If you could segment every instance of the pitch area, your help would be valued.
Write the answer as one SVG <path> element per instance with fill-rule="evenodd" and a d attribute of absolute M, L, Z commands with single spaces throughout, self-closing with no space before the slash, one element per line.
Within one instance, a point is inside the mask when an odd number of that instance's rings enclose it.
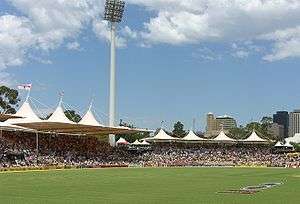
<path fill-rule="evenodd" d="M 160 203 L 164 204 L 169 203 L 198 203 L 208 204 L 212 203 L 231 204 L 251 203 L 278 204 L 295 204 L 300 202 L 299 198 L 300 180 L 300 170 L 296 169 L 240 168 L 149 168 L 139 168 L 135 169 L 100 169 L 48 171 L 42 172 L 0 173 L 0 203 L 28 203 L 32 204 L 37 203 L 114 203 L 138 204 L 145 203 Z M 262 190 L 252 194 L 242 194 L 238 192 L 228 193 L 229 190 L 238 190 L 244 187 L 254 186 L 258 186 L 265 183 L 279 183 L 283 184 L 271 188 Z"/>

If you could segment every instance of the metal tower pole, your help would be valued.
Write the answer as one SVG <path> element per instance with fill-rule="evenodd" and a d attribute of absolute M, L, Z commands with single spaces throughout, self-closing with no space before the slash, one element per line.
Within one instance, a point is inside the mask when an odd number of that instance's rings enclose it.
<path fill-rule="evenodd" d="M 117 23 L 120 23 L 124 12 L 125 2 L 121 0 L 106 0 L 105 6 L 104 19 L 108 21 L 110 21 L 109 22 L 111 26 L 111 37 L 110 42 L 111 40 L 110 61 L 110 72 L 109 103 L 109 124 L 110 128 L 115 126 L 116 106 L 116 52 L 116 31 Z M 115 146 L 115 135 L 110 133 L 109 138 L 109 142 L 111 146 Z"/>
<path fill-rule="evenodd" d="M 116 24 L 115 22 L 111 22 L 111 43 L 110 56 L 110 83 L 109 102 L 109 125 L 110 127 L 114 127 L 115 125 L 116 105 L 116 49 L 115 40 L 116 28 Z M 115 136 L 114 134 L 110 134 L 109 137 L 109 142 L 111 146 L 115 146 Z"/>

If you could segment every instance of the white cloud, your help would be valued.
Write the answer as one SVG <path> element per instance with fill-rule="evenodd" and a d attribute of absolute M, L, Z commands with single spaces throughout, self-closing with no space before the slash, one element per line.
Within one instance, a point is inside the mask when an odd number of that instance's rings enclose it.
<path fill-rule="evenodd" d="M 9 74 L 5 72 L 0 72 L 0 86 L 3 85 L 8 86 L 12 86 L 16 84 L 16 82 L 14 78 Z"/>
<path fill-rule="evenodd" d="M 34 43 L 35 36 L 32 32 L 32 26 L 29 20 L 25 18 L 8 15 L 0 16 L 0 70 L 8 67 L 9 66 L 14 66 L 21 65 L 24 61 L 24 57 L 26 54 L 27 48 L 31 47 Z"/>
<path fill-rule="evenodd" d="M 71 42 L 66 45 L 67 49 L 70 50 L 77 50 L 77 51 L 82 49 L 80 49 L 80 45 L 76 40 L 75 42 Z"/>
<path fill-rule="evenodd" d="M 202 47 L 204 48 L 198 48 L 194 53 L 193 51 L 192 56 L 196 59 L 198 59 L 208 61 L 212 61 L 219 60 L 223 57 L 221 55 L 210 49 L 206 47 Z"/>
<path fill-rule="evenodd" d="M 237 51 L 232 54 L 232 55 L 237 58 L 243 59 L 248 57 L 249 56 L 249 52 L 244 50 L 239 50 Z"/>
<path fill-rule="evenodd" d="M 108 41 L 110 41 L 110 31 L 109 24 L 108 22 L 101 19 L 96 19 L 93 23 L 93 28 L 94 32 L 99 39 L 104 39 Z M 117 47 L 126 47 L 127 41 L 123 36 L 118 36 L 117 35 L 116 40 Z"/>
<path fill-rule="evenodd" d="M 226 42 L 231 44 L 234 42 L 253 41 L 246 49 L 235 50 L 236 57 L 245 57 L 254 52 L 260 52 L 260 48 L 254 42 L 261 41 L 269 43 L 273 49 L 262 58 L 271 61 L 300 56 L 299 46 L 300 42 L 299 32 L 300 20 L 300 0 L 217 0 L 127 0 L 127 3 L 142 6 L 147 10 L 151 10 L 149 19 L 144 24 L 144 28 L 138 32 L 127 27 L 120 28 L 120 34 L 117 38 L 117 45 L 124 48 L 130 40 L 136 40 L 144 47 L 149 47 L 154 44 L 165 43 L 176 45 L 187 44 L 198 44 L 202 42 Z M 5 0 L 18 10 L 18 16 L 8 14 L 0 16 L 0 69 L 5 69 L 10 66 L 18 66 L 25 63 L 33 49 L 35 53 L 44 52 L 48 53 L 62 46 L 72 49 L 77 49 L 76 42 L 82 31 L 91 27 L 99 39 L 110 40 L 108 23 L 102 20 L 105 0 Z M 71 39 L 74 43 L 68 43 Z"/>
<path fill-rule="evenodd" d="M 261 36 L 260 39 L 274 42 L 272 53 L 265 55 L 263 59 L 267 60 L 268 61 L 274 61 L 292 57 L 300 57 L 300 26 L 296 27 L 282 30 L 278 30 L 274 32 L 266 34 Z"/>
<path fill-rule="evenodd" d="M 300 0 L 294 0 L 221 0 L 188 0 L 184 1 L 178 0 L 129 0 L 129 2 L 139 5 L 142 5 L 151 10 L 155 11 L 153 16 L 144 25 L 145 29 L 141 33 L 147 44 L 167 43 L 176 45 L 181 44 L 192 43 L 197 44 L 203 42 L 226 42 L 231 43 L 237 41 L 246 41 L 251 40 L 255 41 L 260 36 L 278 31 L 283 31 L 295 28 L 300 25 Z M 282 37 L 270 40 L 271 46 L 273 43 L 274 47 L 272 54 L 268 54 L 263 58 L 270 61 L 299 56 L 299 38 L 293 35 L 292 39 L 287 40 Z M 236 54 L 240 57 L 245 57 L 248 55 L 246 50 L 239 50 Z M 255 51 L 255 49 L 250 50 Z"/>

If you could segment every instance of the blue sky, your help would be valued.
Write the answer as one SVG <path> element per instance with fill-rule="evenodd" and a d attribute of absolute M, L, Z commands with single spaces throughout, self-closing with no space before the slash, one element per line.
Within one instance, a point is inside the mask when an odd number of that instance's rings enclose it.
<path fill-rule="evenodd" d="M 126 9 L 125 20 L 119 27 L 119 47 L 117 57 L 118 99 L 117 105 L 118 117 L 142 127 L 154 128 L 159 127 L 162 120 L 166 121 L 166 127 L 170 128 L 174 122 L 180 120 L 190 129 L 194 117 L 197 122 L 197 129 L 205 130 L 205 114 L 212 111 L 217 115 L 227 114 L 236 118 L 239 124 L 244 124 L 252 120 L 258 120 L 265 115 L 271 115 L 278 110 L 292 110 L 299 107 L 300 94 L 299 90 L 300 40 L 300 4 L 295 1 L 281 1 L 295 6 L 289 10 L 281 10 L 282 5 L 271 4 L 265 6 L 264 24 L 259 22 L 259 17 L 251 16 L 243 9 L 246 3 L 241 0 L 242 5 L 231 5 L 230 1 L 222 0 L 228 6 L 223 28 L 218 27 L 219 17 L 214 14 L 218 9 L 211 3 L 204 5 L 212 9 L 204 11 L 212 20 L 204 21 L 201 13 L 175 0 L 168 0 L 174 10 L 165 10 L 164 1 L 148 1 L 130 0 Z M 73 3 L 80 2 L 89 3 L 100 10 L 89 9 L 81 15 L 72 15 L 80 9 L 54 1 L 55 6 L 33 0 L 25 0 L 20 3 L 16 0 L 0 1 L 0 18 L 7 26 L 0 25 L 0 45 L 6 49 L 0 49 L 0 81 L 14 87 L 20 83 L 33 83 L 32 96 L 52 108 L 57 104 L 59 91 L 65 91 L 64 101 L 84 112 L 92 96 L 95 95 L 95 108 L 101 116 L 101 120 L 106 122 L 108 109 L 109 45 L 107 33 L 107 26 L 101 19 L 102 1 L 92 0 L 72 0 Z M 66 22 L 52 21 L 42 19 L 32 5 L 46 12 L 51 17 L 51 11 L 66 14 L 71 18 Z M 285 21 L 277 23 L 275 19 L 286 12 L 290 14 Z M 259 14 L 259 6 L 253 6 L 260 0 L 254 0 L 246 8 L 250 7 Z M 195 19 L 194 24 L 185 23 L 185 19 Z M 250 18 L 258 21 L 252 24 L 246 19 Z M 195 3 L 204 4 L 202 0 L 195 1 Z M 87 11 L 91 13 L 88 17 L 84 16 Z M 237 14 L 247 18 L 235 17 Z M 57 32 L 57 36 L 49 38 Z M 13 39 L 7 38 L 14 35 Z"/>

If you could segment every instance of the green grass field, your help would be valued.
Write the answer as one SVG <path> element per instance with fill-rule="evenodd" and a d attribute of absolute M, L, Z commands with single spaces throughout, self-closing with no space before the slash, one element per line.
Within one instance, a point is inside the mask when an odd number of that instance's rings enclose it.
<path fill-rule="evenodd" d="M 32 204 L 37 203 L 126 203 L 131 204 L 135 203 L 139 204 L 144 203 L 184 203 L 188 204 L 193 203 L 202 203 L 206 204 L 213 203 L 236 204 L 248 203 L 277 204 L 296 204 L 300 203 L 300 170 L 294 169 L 284 169 L 216 168 L 166 168 L 148 169 L 138 168 L 136 169 L 101 169 L 79 170 L 68 170 L 37 172 L 7 173 L 0 173 L 0 203 L 28 203 Z M 269 189 L 263 191 L 253 195 L 229 194 L 220 194 L 215 192 L 231 189 L 236 189 L 245 186 L 261 184 L 267 182 L 284 182 L 283 185 Z"/>

